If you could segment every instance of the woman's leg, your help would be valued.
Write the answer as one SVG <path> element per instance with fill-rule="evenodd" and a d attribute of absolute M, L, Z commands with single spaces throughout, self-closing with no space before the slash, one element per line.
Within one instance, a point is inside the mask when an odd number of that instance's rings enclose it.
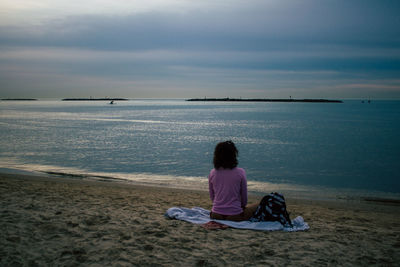
<path fill-rule="evenodd" d="M 244 209 L 243 213 L 236 215 L 223 215 L 216 213 L 212 212 L 210 215 L 210 218 L 213 219 L 221 220 L 240 221 L 245 221 L 250 219 L 256 210 L 258 206 L 258 205 L 256 202 L 255 204 L 247 205 Z"/>
<path fill-rule="evenodd" d="M 253 204 L 247 205 L 244 210 L 244 216 L 243 214 L 244 220 L 249 220 L 253 215 L 257 209 L 257 208 L 259 204 L 260 203 L 255 203 Z"/>

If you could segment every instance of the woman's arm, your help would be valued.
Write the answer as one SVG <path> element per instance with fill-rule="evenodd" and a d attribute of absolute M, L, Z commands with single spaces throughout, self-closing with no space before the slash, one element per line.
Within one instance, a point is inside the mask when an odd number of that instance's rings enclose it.
<path fill-rule="evenodd" d="M 214 200 L 215 195 L 213 185 L 211 181 L 210 176 L 208 180 L 209 184 L 209 193 L 211 201 L 213 202 Z"/>
<path fill-rule="evenodd" d="M 242 176 L 241 185 L 241 205 L 243 208 L 246 207 L 248 199 L 247 190 L 247 180 L 245 175 L 243 178 Z"/>

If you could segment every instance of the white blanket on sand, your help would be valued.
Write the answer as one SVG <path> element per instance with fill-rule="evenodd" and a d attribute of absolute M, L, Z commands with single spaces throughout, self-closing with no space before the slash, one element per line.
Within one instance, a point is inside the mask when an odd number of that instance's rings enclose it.
<path fill-rule="evenodd" d="M 292 232 L 293 231 L 303 231 L 309 229 L 308 225 L 301 216 L 299 216 L 292 220 L 293 227 L 284 227 L 281 223 L 277 222 L 267 221 L 269 222 L 260 222 L 242 221 L 238 222 L 225 220 L 219 220 L 209 219 L 210 211 L 199 207 L 195 207 L 191 209 L 182 207 L 173 207 L 168 209 L 165 215 L 168 218 L 181 220 L 197 224 L 204 224 L 213 221 L 223 224 L 227 225 L 234 228 L 246 229 L 268 231 L 273 231 L 280 230 Z"/>

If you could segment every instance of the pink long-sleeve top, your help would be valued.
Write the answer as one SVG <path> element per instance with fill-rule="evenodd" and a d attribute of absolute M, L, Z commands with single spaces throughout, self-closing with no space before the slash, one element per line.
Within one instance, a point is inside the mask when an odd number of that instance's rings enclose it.
<path fill-rule="evenodd" d="M 208 177 L 209 181 L 209 191 L 210 197 L 213 203 L 212 212 L 224 215 L 235 215 L 239 214 L 243 212 L 243 207 L 247 206 L 247 183 L 245 170 L 237 167 L 232 169 L 212 169 Z"/>

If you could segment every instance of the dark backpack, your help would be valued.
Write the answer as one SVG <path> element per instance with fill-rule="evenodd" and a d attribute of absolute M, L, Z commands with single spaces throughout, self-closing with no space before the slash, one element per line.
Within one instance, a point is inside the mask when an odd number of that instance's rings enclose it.
<path fill-rule="evenodd" d="M 278 221 L 284 226 L 292 226 L 291 219 L 290 221 L 289 215 L 286 209 L 286 205 L 285 200 L 283 195 L 276 192 L 273 192 L 263 197 L 256 211 L 250 219 L 250 221 L 256 222 L 265 221 Z"/>

